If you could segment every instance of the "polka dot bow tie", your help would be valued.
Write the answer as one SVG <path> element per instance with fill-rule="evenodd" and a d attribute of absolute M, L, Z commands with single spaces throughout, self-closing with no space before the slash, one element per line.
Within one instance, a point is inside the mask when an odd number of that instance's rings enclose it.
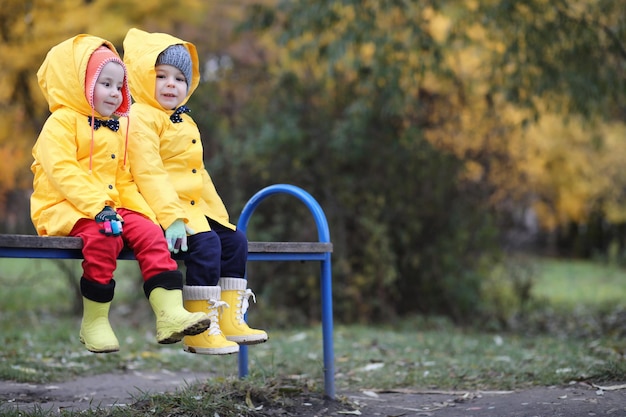
<path fill-rule="evenodd" d="M 115 132 L 117 132 L 119 128 L 119 121 L 112 119 L 103 120 L 97 119 L 94 120 L 93 124 L 92 123 L 92 117 L 90 116 L 89 115 L 88 120 L 90 125 L 93 125 L 94 130 L 98 130 L 101 126 L 109 127 L 108 128 Z"/>
<path fill-rule="evenodd" d="M 170 120 L 174 123 L 179 123 L 183 122 L 183 120 L 180 114 L 192 112 L 191 111 L 187 106 L 181 105 L 183 106 L 178 107 L 170 117 Z"/>

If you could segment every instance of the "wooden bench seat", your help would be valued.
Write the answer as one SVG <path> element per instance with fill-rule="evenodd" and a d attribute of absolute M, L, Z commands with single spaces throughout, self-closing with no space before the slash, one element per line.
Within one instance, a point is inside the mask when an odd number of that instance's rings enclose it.
<path fill-rule="evenodd" d="M 39 258 L 62 259 L 82 259 L 82 239 L 75 237 L 63 237 L 49 236 L 43 237 L 35 235 L 13 234 L 0 234 L 0 258 Z M 248 249 L 251 258 L 256 258 L 255 254 L 267 255 L 276 254 L 281 261 L 291 254 L 297 255 L 310 254 L 313 260 L 317 259 L 314 254 L 322 254 L 332 252 L 332 243 L 316 242 L 249 242 Z M 118 259 L 134 259 L 133 252 L 125 247 Z M 173 256 L 177 258 L 182 258 L 183 252 Z"/>

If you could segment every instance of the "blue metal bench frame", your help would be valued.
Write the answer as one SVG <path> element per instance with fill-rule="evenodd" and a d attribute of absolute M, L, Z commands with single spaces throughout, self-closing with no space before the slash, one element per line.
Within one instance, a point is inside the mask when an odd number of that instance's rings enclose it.
<path fill-rule="evenodd" d="M 331 251 L 322 252 L 274 253 L 249 253 L 248 261 L 319 261 L 321 268 L 321 283 L 322 323 L 324 367 L 324 376 L 325 396 L 335 399 L 334 372 L 333 321 L 332 294 Z M 330 234 L 326 217 L 321 207 L 309 193 L 298 187 L 286 184 L 276 184 L 265 188 L 256 193 L 248 202 L 243 209 L 237 225 L 238 229 L 246 233 L 250 218 L 254 211 L 263 200 L 272 195 L 284 193 L 294 196 L 304 203 L 313 216 L 317 227 L 319 243 L 330 243 Z M 239 377 L 245 377 L 248 373 L 248 346 L 242 345 L 239 352 Z"/>
<path fill-rule="evenodd" d="M 309 193 L 298 187 L 286 184 L 276 184 L 262 189 L 250 199 L 244 207 L 237 226 L 246 233 L 250 217 L 259 204 L 269 196 L 284 193 L 294 196 L 304 203 L 314 217 L 318 233 L 319 242 L 249 242 L 248 261 L 319 261 L 321 268 L 321 290 L 325 396 L 335 399 L 334 369 L 333 326 L 331 259 L 332 247 L 327 221 L 323 211 L 317 202 Z M 82 239 L 73 237 L 42 237 L 34 235 L 18 235 L 0 234 L 0 258 L 82 259 Z M 239 355 L 239 377 L 245 377 L 248 373 L 248 355 L 247 346 L 241 345 Z M 118 258 L 122 260 L 134 260 L 133 252 L 125 248 Z"/>

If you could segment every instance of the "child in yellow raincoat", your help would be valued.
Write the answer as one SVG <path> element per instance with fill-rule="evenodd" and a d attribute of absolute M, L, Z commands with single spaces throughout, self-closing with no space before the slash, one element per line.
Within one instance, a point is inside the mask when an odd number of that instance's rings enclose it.
<path fill-rule="evenodd" d="M 230 222 L 228 213 L 203 163 L 203 149 L 199 131 L 185 104 L 199 83 L 199 66 L 195 45 L 167 34 L 147 32 L 133 28 L 128 31 L 124 41 L 124 60 L 129 72 L 129 83 L 134 102 L 130 110 L 129 155 L 135 181 L 163 228 L 171 251 L 176 253 L 180 250 L 185 252 L 186 282 L 183 288 L 184 305 L 189 311 L 206 312 L 212 317 L 211 326 L 206 332 L 196 336 L 188 336 L 183 339 L 184 350 L 192 353 L 209 354 L 230 354 L 238 351 L 238 344 L 253 344 L 265 342 L 268 338 L 265 331 L 250 328 L 244 320 L 249 298 L 253 293 L 248 289 L 245 274 L 248 252 L 247 237 Z"/>
<path fill-rule="evenodd" d="M 182 299 L 182 275 L 171 257 L 165 240 L 153 212 L 139 192 L 130 174 L 125 139 L 119 130 L 119 121 L 110 116 L 126 116 L 130 108 L 130 97 L 125 66 L 111 43 L 99 37 L 82 34 L 62 42 L 50 50 L 37 74 L 39 84 L 51 111 L 33 148 L 34 191 L 31 198 L 31 217 L 39 235 L 76 236 L 83 239 L 83 275 L 80 282 L 84 310 L 80 330 L 80 340 L 88 350 L 97 353 L 119 351 L 119 343 L 109 323 L 108 316 L 115 286 L 113 276 L 118 255 L 126 243 L 133 250 L 144 278 L 144 291 L 156 315 L 156 335 L 158 343 L 175 343 L 185 336 L 204 332 L 210 324 L 210 318 L 204 313 L 190 313 L 184 309 Z"/>

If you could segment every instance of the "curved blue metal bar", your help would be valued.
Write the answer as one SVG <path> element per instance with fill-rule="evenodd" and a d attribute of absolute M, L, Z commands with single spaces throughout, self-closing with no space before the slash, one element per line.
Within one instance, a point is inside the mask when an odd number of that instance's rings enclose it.
<path fill-rule="evenodd" d="M 321 279 L 322 323 L 325 395 L 330 398 L 335 398 L 334 369 L 333 324 L 332 292 L 331 255 L 330 252 L 321 254 L 298 254 L 288 260 L 319 260 L 321 264 Z M 330 234 L 326 216 L 317 201 L 307 192 L 299 187 L 287 184 L 275 184 L 261 190 L 251 197 L 243 209 L 237 224 L 238 229 L 246 233 L 250 217 L 261 202 L 271 195 L 284 193 L 294 196 L 305 204 L 313 216 L 317 227 L 319 242 L 330 243 Z M 247 346 L 241 344 L 239 354 L 239 377 L 245 377 L 248 373 L 248 353 Z M 262 260 L 286 260 L 279 254 L 264 254 Z"/>
<path fill-rule="evenodd" d="M 243 209 L 237 225 L 238 229 L 246 233 L 248 224 L 251 216 L 260 203 L 266 198 L 272 195 L 282 193 L 286 193 L 296 197 L 304 203 L 313 215 L 315 220 L 318 232 L 318 238 L 320 242 L 330 242 L 330 236 L 328 224 L 324 213 L 321 207 L 315 199 L 307 192 L 299 187 L 287 184 L 275 184 L 262 189 L 249 199 Z"/>

